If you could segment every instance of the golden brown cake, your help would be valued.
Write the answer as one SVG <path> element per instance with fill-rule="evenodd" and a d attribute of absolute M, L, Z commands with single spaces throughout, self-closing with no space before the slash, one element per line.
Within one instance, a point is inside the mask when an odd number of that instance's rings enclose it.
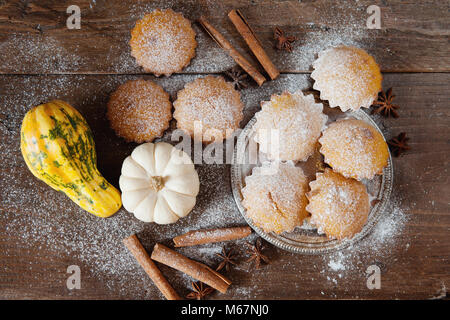
<path fill-rule="evenodd" d="M 373 101 L 377 99 L 378 92 L 382 90 L 382 76 L 379 67 L 372 56 L 363 50 L 355 47 L 338 46 L 340 47 L 331 48 L 319 53 L 318 59 L 313 64 L 314 70 L 310 76 L 315 80 L 313 88 L 320 91 L 320 98 L 323 100 L 328 100 L 330 107 L 340 107 L 342 111 L 353 110 L 357 110 L 361 107 L 370 107 Z"/>
<path fill-rule="evenodd" d="M 167 76 L 175 72 L 180 71 L 189 64 L 190 60 L 194 57 L 197 44 L 194 31 L 189 20 L 184 18 L 182 14 L 169 9 L 163 10 L 157 9 L 145 15 L 142 19 L 138 21 L 131 33 L 131 38 L 130 42 L 131 50 L 131 54 L 142 67 L 148 72 L 154 73 L 157 76 L 163 74 Z"/>
<path fill-rule="evenodd" d="M 260 150 L 268 155 L 269 158 L 276 160 L 295 160 L 304 161 L 314 152 L 315 146 L 323 128 L 327 120 L 327 116 L 322 113 L 323 108 L 322 104 L 315 103 L 313 95 L 306 96 L 300 91 L 292 94 L 287 92 L 280 95 L 272 95 L 271 100 L 262 103 L 261 111 L 257 112 L 255 116 L 257 120 L 253 128 L 256 133 L 255 139 L 259 144 Z M 278 139 L 274 140 L 271 134 L 272 130 L 278 130 Z"/>
<path fill-rule="evenodd" d="M 317 173 L 315 181 L 310 182 L 311 191 L 307 195 L 309 202 L 305 209 L 311 213 L 311 217 L 310 222 L 318 228 L 319 233 L 325 233 L 328 237 L 337 239 L 350 238 L 362 230 L 367 221 L 370 208 L 369 197 L 365 186 L 360 182 L 353 179 L 346 178 L 328 168 L 322 173 Z"/>
<path fill-rule="evenodd" d="M 319 140 L 321 146 L 320 151 L 324 157 L 324 161 L 332 167 L 334 171 L 338 172 L 347 177 L 359 180 L 366 178 L 371 179 L 377 174 L 382 174 L 383 168 L 387 166 L 389 156 L 388 147 L 383 137 L 379 131 L 369 124 L 361 120 L 353 119 L 344 119 L 332 123 L 323 132 L 322 136 Z"/>
<path fill-rule="evenodd" d="M 211 75 L 197 79 L 187 84 L 177 95 L 177 99 L 174 103 L 174 117 L 177 121 L 177 127 L 183 130 L 194 138 L 198 140 L 202 137 L 202 141 L 206 143 L 213 141 L 220 142 L 224 139 L 229 138 L 238 127 L 243 117 L 243 104 L 240 99 L 240 93 L 234 89 L 232 84 L 226 81 L 220 76 L 216 77 Z"/>
<path fill-rule="evenodd" d="M 111 94 L 107 107 L 107 118 L 109 119 L 111 128 L 115 131 L 117 135 L 128 141 L 133 141 L 139 143 L 153 141 L 156 137 L 160 137 L 169 126 L 169 122 L 172 117 L 171 110 L 172 106 L 169 98 L 169 94 L 164 91 L 162 87 L 151 81 L 141 80 L 133 80 L 122 84 L 115 92 Z"/>
<path fill-rule="evenodd" d="M 303 221 L 308 215 L 305 209 L 307 203 L 306 194 L 308 187 L 308 182 L 301 168 L 285 163 L 279 163 L 279 167 L 275 174 L 268 174 L 260 167 L 254 168 L 252 174 L 245 179 L 246 186 L 242 189 L 243 199 L 243 205 L 246 209 L 246 214 L 255 224 L 266 232 L 273 232 L 277 233 L 293 231 L 294 228 L 302 225 Z"/>

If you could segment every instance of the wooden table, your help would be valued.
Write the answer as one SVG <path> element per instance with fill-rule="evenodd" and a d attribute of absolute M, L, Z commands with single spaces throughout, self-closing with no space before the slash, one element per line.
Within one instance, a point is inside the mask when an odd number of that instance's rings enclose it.
<path fill-rule="evenodd" d="M 383 89 L 393 87 L 400 114 L 398 119 L 374 117 L 388 139 L 402 132 L 407 133 L 411 150 L 394 160 L 394 180 L 393 207 L 385 215 L 394 215 L 393 224 L 385 222 L 382 229 L 355 247 L 338 253 L 314 256 L 296 255 L 268 246 L 266 250 L 272 262 L 256 272 L 243 262 L 245 255 L 242 241 L 235 243 L 241 264 L 227 274 L 233 283 L 226 295 L 215 293 L 210 298 L 248 299 L 393 298 L 446 298 L 449 285 L 450 177 L 450 100 L 449 1 L 232 1 L 128 1 L 116 0 L 36 1 L 2 0 L 0 6 L 0 127 L 2 163 L 0 176 L 0 299 L 158 299 L 162 296 L 122 245 L 121 239 L 135 232 L 150 252 L 155 241 L 170 245 L 173 236 L 194 228 L 244 224 L 232 200 L 228 165 L 197 165 L 202 187 L 196 208 L 188 217 L 169 227 L 141 223 L 123 209 L 110 219 L 99 219 L 81 210 L 67 198 L 36 179 L 27 169 L 19 151 L 20 125 L 25 112 L 33 106 L 54 98 L 64 99 L 79 109 L 93 129 L 97 149 L 99 168 L 106 178 L 117 186 L 122 161 L 135 146 L 115 136 L 104 116 L 109 95 L 118 85 L 130 79 L 141 78 L 151 79 L 162 85 L 173 97 L 188 81 L 205 74 L 219 74 L 235 64 L 195 23 L 198 43 L 197 55 L 183 72 L 168 78 L 145 75 L 131 57 L 128 43 L 131 27 L 144 13 L 159 7 L 170 7 L 193 20 L 204 14 L 249 60 L 248 48 L 226 16 L 232 8 L 240 8 L 282 74 L 279 79 L 266 83 L 259 89 L 255 84 L 241 92 L 246 106 L 243 126 L 259 108 L 259 102 L 280 91 L 311 88 L 311 64 L 318 51 L 340 43 L 358 45 L 374 55 L 384 74 Z M 273 48 L 272 34 L 274 26 L 279 26 L 288 34 L 298 36 L 293 53 L 279 52 Z M 218 261 L 215 255 L 220 249 L 221 244 L 181 250 L 187 256 L 214 266 Z M 190 278 L 160 264 L 162 272 L 182 296 L 189 292 Z M 75 4 L 81 8 L 81 30 L 70 30 L 66 28 L 67 6 Z M 381 29 L 366 29 L 367 7 L 374 4 L 381 8 Z M 371 265 L 378 265 L 381 271 L 381 289 L 368 290 L 366 269 Z M 70 264 L 81 268 L 81 289 L 68 290 L 66 284 Z M 169 129 L 163 140 L 171 138 Z"/>

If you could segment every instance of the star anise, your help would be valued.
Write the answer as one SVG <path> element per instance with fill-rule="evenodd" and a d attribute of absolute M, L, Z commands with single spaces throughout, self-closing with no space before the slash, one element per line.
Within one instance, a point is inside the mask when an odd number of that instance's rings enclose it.
<path fill-rule="evenodd" d="M 285 36 L 283 30 L 277 27 L 275 27 L 274 32 L 274 39 L 277 40 L 276 47 L 279 50 L 284 50 L 290 52 L 292 52 L 292 43 L 298 39 L 294 36 Z"/>
<path fill-rule="evenodd" d="M 236 65 L 232 68 L 224 72 L 224 73 L 231 81 L 233 85 L 236 90 L 240 90 L 248 87 L 246 80 L 247 78 L 247 73 L 240 68 L 240 67 Z"/>
<path fill-rule="evenodd" d="M 225 247 L 222 248 L 222 253 L 216 253 L 216 255 L 220 257 L 222 260 L 221 262 L 216 269 L 216 271 L 220 271 L 221 269 L 225 268 L 226 271 L 230 271 L 231 265 L 236 265 L 236 263 L 233 259 L 237 256 L 234 254 L 232 249 L 227 252 L 225 249 Z"/>
<path fill-rule="evenodd" d="M 246 253 L 251 255 L 249 259 L 245 262 L 249 262 L 254 261 L 254 265 L 255 269 L 259 269 L 261 265 L 261 261 L 265 262 L 266 264 L 270 263 L 270 262 L 269 258 L 265 255 L 262 254 L 263 245 L 262 244 L 261 238 L 258 238 L 255 243 L 256 244 L 252 244 L 247 242 L 246 245 L 248 246 L 249 250 L 246 251 Z"/>
<path fill-rule="evenodd" d="M 406 137 L 406 133 L 402 132 L 396 137 L 388 141 L 389 146 L 390 146 L 394 156 L 398 157 L 400 154 L 407 150 L 410 150 L 410 146 L 408 146 L 407 141 L 410 139 Z"/>
<path fill-rule="evenodd" d="M 373 103 L 373 106 L 376 108 L 372 110 L 372 114 L 382 114 L 386 117 L 390 117 L 391 115 L 395 118 L 398 118 L 399 116 L 396 110 L 400 107 L 397 105 L 392 104 L 393 100 L 395 97 L 392 93 L 392 88 L 389 88 L 386 93 L 383 91 L 380 92 L 378 96 L 378 100 Z"/>
<path fill-rule="evenodd" d="M 193 290 L 185 297 L 189 299 L 201 300 L 205 297 L 210 294 L 214 291 L 214 289 L 210 287 L 205 285 L 201 282 L 197 282 L 192 282 L 192 286 Z"/>

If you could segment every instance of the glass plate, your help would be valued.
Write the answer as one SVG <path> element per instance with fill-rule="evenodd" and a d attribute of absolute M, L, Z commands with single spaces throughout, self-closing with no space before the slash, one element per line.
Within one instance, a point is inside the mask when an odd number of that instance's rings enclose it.
<path fill-rule="evenodd" d="M 362 181 L 367 187 L 372 204 L 367 223 L 360 233 L 356 234 L 353 238 L 344 240 L 330 240 L 324 235 L 319 234 L 315 228 L 307 222 L 302 226 L 296 228 L 293 232 L 278 234 L 272 233 L 267 233 L 253 224 L 252 220 L 247 217 L 242 202 L 243 197 L 241 191 L 245 184 L 245 177 L 251 174 L 253 167 L 261 165 L 261 160 L 263 157 L 257 150 L 258 156 L 257 164 L 248 164 L 249 154 L 251 150 L 248 149 L 250 139 L 253 139 L 255 133 L 253 126 L 257 119 L 254 116 L 245 127 L 239 136 L 234 150 L 233 159 L 233 163 L 231 169 L 231 178 L 232 190 L 235 201 L 239 210 L 248 224 L 265 240 L 282 249 L 296 253 L 309 254 L 317 254 L 326 253 L 342 249 L 356 243 L 369 234 L 376 224 L 383 213 L 389 200 L 393 184 L 393 172 L 392 161 L 389 153 L 388 166 L 383 170 L 383 174 L 371 180 Z M 342 113 L 336 109 L 324 108 L 324 113 L 328 114 L 328 122 L 341 118 L 347 118 L 351 117 L 365 121 L 372 125 L 382 134 L 375 122 L 364 111 L 360 110 L 354 112 Z M 314 177 L 315 171 L 315 165 L 312 161 L 317 161 L 313 155 L 308 161 L 296 163 L 296 166 L 301 166 L 305 173 L 310 179 Z M 247 158 L 247 162 L 243 161 Z"/>

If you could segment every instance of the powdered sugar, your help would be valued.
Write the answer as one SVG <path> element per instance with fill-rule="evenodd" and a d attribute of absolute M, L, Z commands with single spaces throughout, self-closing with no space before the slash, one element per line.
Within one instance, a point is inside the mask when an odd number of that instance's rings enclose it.
<path fill-rule="evenodd" d="M 340 259 L 334 260 L 334 259 L 329 261 L 328 266 L 332 271 L 336 271 L 345 270 L 345 267 Z M 343 254 L 339 252 L 338 257 L 342 259 Z"/>
<path fill-rule="evenodd" d="M 398 200 L 393 199 L 371 233 L 364 239 L 358 243 L 340 251 L 325 255 L 323 257 L 324 262 L 328 268 L 321 270 L 321 273 L 329 274 L 328 280 L 339 278 L 343 278 L 346 274 L 354 272 L 357 269 L 361 268 L 360 264 L 364 257 L 371 257 L 371 261 L 382 261 L 388 259 L 390 251 L 394 244 L 397 238 L 401 233 L 408 219 L 406 212 L 402 209 Z M 367 268 L 369 264 L 364 267 Z"/>
<path fill-rule="evenodd" d="M 0 52 L 9 52 L 8 61 L 2 60 L 2 68 L 5 70 L 14 70 L 14 73 L 28 73 L 38 65 L 40 74 L 51 73 L 65 72 L 83 69 L 87 62 L 75 50 L 71 51 L 66 50 L 64 45 L 56 38 L 41 34 L 36 35 L 20 34 L 11 34 L 7 40 L 0 42 Z"/>
<path fill-rule="evenodd" d="M 312 71 L 312 64 L 317 57 L 318 53 L 329 48 L 341 45 L 353 46 L 369 50 L 373 47 L 374 41 L 368 41 L 370 30 L 366 29 L 365 21 L 357 11 L 360 9 L 354 2 L 346 1 L 340 1 L 335 3 L 331 6 L 325 2 L 314 4 L 314 8 L 310 14 L 301 13 L 298 22 L 304 28 L 294 45 L 292 53 L 280 53 L 273 56 L 275 65 L 282 71 L 293 70 Z M 285 33 L 289 34 L 289 30 Z"/>

